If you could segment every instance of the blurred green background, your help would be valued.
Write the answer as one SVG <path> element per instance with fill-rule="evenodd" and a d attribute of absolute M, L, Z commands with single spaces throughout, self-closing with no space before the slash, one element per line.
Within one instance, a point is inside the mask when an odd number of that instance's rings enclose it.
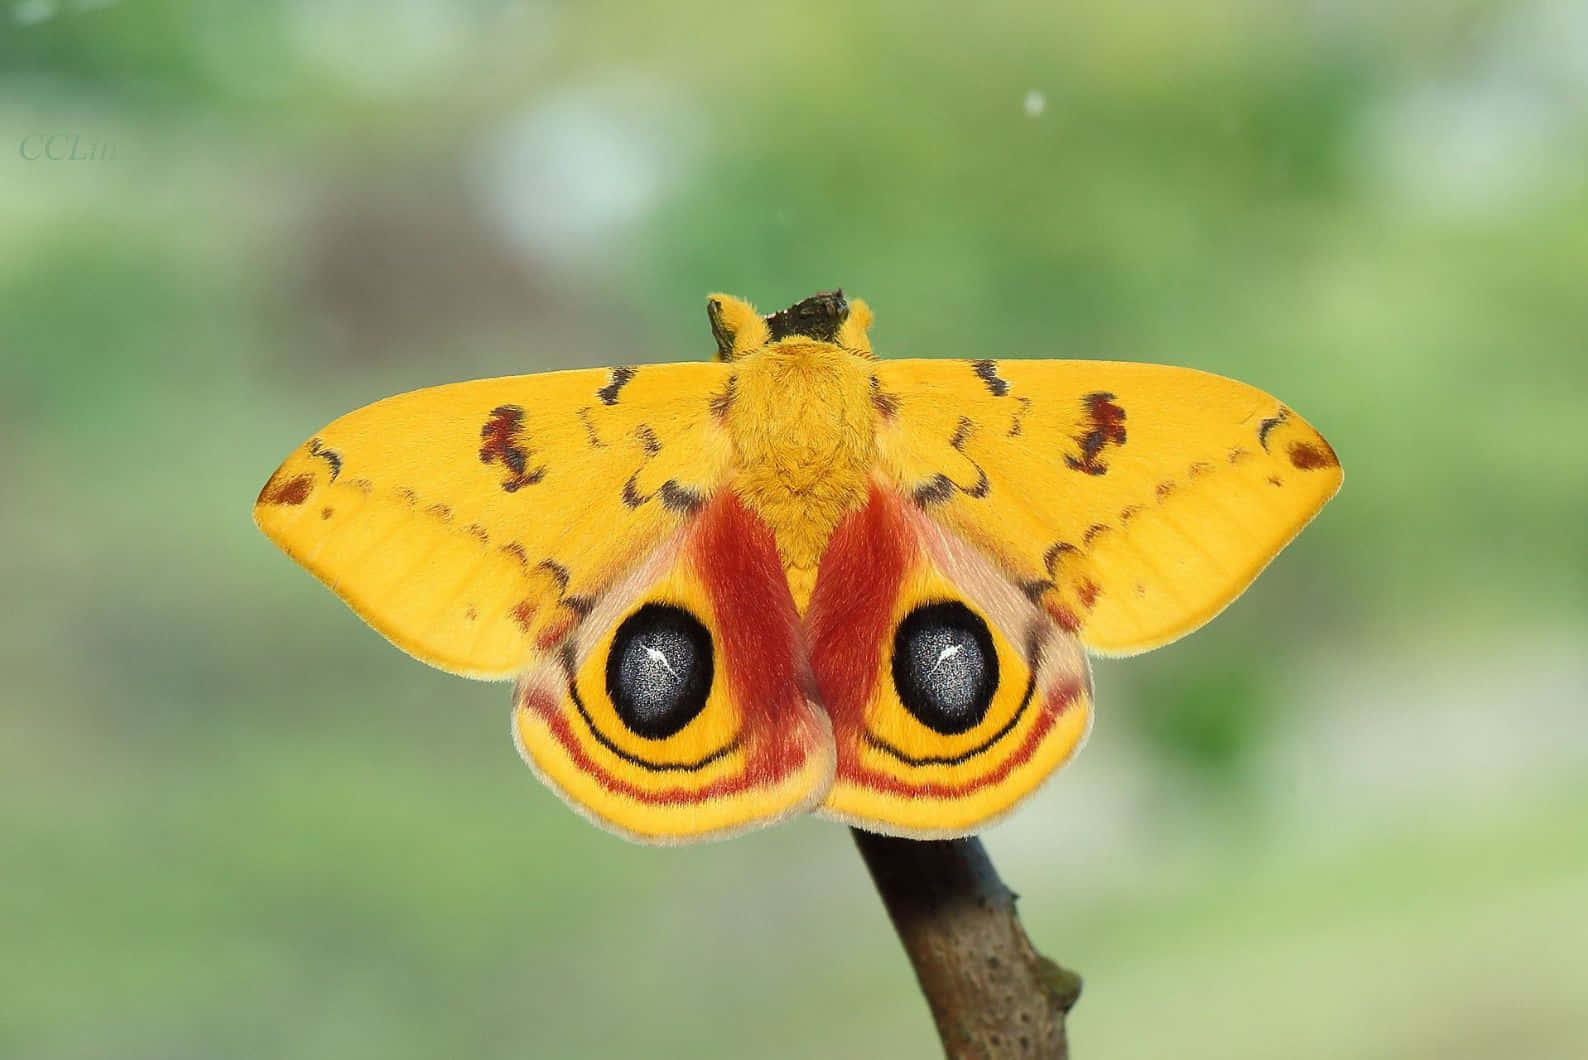
<path fill-rule="evenodd" d="M 773 309 L 835 284 L 872 301 L 884 355 L 1109 356 L 1193 365 L 1248 380 L 1290 402 L 1329 437 L 1348 471 L 1343 492 L 1238 604 L 1198 635 L 1144 658 L 1096 665 L 1100 712 L 1088 750 L 987 841 L 1041 947 L 1087 978 L 1070 1027 L 1077 1057 L 1475 1058 L 1588 1056 L 1588 7 L 1572 0 L 1386 5 L 1360 0 L 1139 5 L 787 5 L 380 2 L 9 0 L 0 5 L 0 852 L 0 1054 L 8 1057 L 925 1056 L 937 1046 L 908 967 L 844 830 L 814 819 L 697 849 L 644 850 L 592 828 L 536 783 L 509 743 L 506 690 L 433 673 L 389 647 L 250 526 L 253 495 L 290 447 L 343 411 L 400 390 L 478 375 L 707 356 L 704 294 L 724 288 Z"/>

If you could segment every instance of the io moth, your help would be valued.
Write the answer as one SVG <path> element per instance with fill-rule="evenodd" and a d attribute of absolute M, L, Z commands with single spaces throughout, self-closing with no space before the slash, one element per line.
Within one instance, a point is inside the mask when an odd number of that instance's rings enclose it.
<path fill-rule="evenodd" d="M 715 359 L 467 381 L 389 397 L 334 421 L 294 452 L 266 483 L 253 510 L 258 527 L 387 639 L 424 662 L 464 676 L 515 681 L 511 731 L 528 765 L 573 808 L 629 839 L 667 844 L 727 835 L 810 810 L 873 831 L 920 838 L 963 837 L 1004 816 L 1080 748 L 1093 718 L 1087 651 L 1126 655 L 1165 644 L 1201 625 L 1233 600 L 1339 488 L 1343 475 L 1331 446 L 1294 411 L 1251 386 L 1188 368 L 1098 361 L 875 360 L 869 342 L 870 309 L 835 290 L 763 318 L 748 303 L 719 294 L 708 299 Z"/>

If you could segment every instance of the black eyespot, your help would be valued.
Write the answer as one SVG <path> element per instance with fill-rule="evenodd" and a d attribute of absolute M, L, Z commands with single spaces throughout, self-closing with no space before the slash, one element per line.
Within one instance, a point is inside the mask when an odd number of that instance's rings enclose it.
<path fill-rule="evenodd" d="M 914 610 L 899 624 L 895 637 L 892 661 L 892 677 L 901 702 L 917 719 L 935 731 L 948 736 L 968 731 L 983 721 L 998 685 L 999 673 L 995 646 L 986 622 L 958 600 L 928 604 Z"/>
<path fill-rule="evenodd" d="M 711 688 L 714 670 L 712 637 L 706 627 L 689 612 L 678 606 L 648 603 L 624 620 L 614 637 L 607 659 L 606 689 L 624 725 L 639 736 L 660 740 L 678 733 L 703 710 Z"/>

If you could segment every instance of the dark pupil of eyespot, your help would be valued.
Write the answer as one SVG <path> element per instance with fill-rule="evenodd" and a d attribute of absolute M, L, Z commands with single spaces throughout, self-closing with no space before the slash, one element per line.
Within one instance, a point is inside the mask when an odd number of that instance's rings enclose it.
<path fill-rule="evenodd" d="M 948 601 L 923 606 L 910 613 L 900 624 L 896 632 L 892 662 L 892 676 L 901 702 L 919 721 L 938 732 L 949 736 L 971 730 L 984 719 L 998 684 L 998 661 L 991 635 L 985 622 L 961 602 Z"/>
<path fill-rule="evenodd" d="M 700 621 L 681 607 L 653 603 L 645 605 L 621 623 L 609 651 L 606 670 L 606 689 L 622 722 L 636 735 L 660 740 L 679 732 L 704 709 L 713 679 L 713 649 L 710 633 Z"/>

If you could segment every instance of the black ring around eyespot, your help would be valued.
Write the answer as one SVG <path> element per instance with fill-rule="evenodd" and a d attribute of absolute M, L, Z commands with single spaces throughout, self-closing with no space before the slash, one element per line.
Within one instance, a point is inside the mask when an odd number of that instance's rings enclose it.
<path fill-rule="evenodd" d="M 713 683 L 714 654 L 711 634 L 695 616 L 683 608 L 671 604 L 646 603 L 621 623 L 609 647 L 606 668 L 606 691 L 622 723 L 633 733 L 648 739 L 664 739 L 679 732 L 703 711 Z"/>
<path fill-rule="evenodd" d="M 901 621 L 895 633 L 891 670 L 896 691 L 902 704 L 917 720 L 941 735 L 956 735 L 972 730 L 984 720 L 1000 681 L 996 647 L 986 622 L 961 601 L 949 600 L 919 606 Z"/>

